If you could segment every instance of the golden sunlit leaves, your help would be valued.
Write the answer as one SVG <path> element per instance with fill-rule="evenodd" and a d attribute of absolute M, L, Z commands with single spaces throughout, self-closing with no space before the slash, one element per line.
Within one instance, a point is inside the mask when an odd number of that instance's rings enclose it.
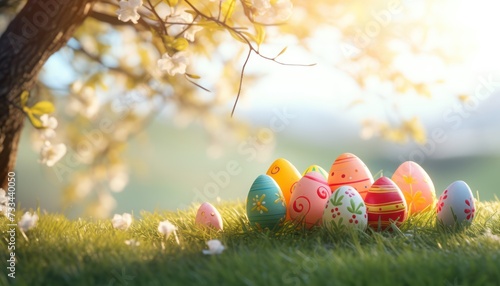
<path fill-rule="evenodd" d="M 366 140 L 372 138 L 370 137 L 379 136 L 386 140 L 403 144 L 408 142 L 410 139 L 419 144 L 426 144 L 426 134 L 425 129 L 418 117 L 414 117 L 410 119 L 404 120 L 398 125 L 394 126 L 389 125 L 385 122 L 369 119 L 364 120 L 362 123 L 361 137 Z"/>
<path fill-rule="evenodd" d="M 55 111 L 55 107 L 51 102 L 47 101 L 42 101 L 38 102 L 31 107 L 26 106 L 29 96 L 29 91 L 23 91 L 21 95 L 21 103 L 23 111 L 25 112 L 32 125 L 36 128 L 43 128 L 42 121 L 38 118 L 45 114 L 50 114 Z"/>
<path fill-rule="evenodd" d="M 173 41 L 172 45 L 172 49 L 173 48 L 178 51 L 183 51 L 187 49 L 189 45 L 189 42 L 184 38 L 177 38 Z"/>
<path fill-rule="evenodd" d="M 265 39 L 266 33 L 264 26 L 259 24 L 254 24 L 254 26 L 256 33 L 255 37 L 255 41 L 259 47 L 262 43 L 263 43 Z"/>
<path fill-rule="evenodd" d="M 163 37 L 162 35 L 163 42 L 166 48 L 171 50 L 178 51 L 183 51 L 187 49 L 189 45 L 189 43 L 185 38 L 179 37 L 177 38 L 172 36 L 164 35 Z"/>
<path fill-rule="evenodd" d="M 235 10 L 236 4 L 236 0 L 231 0 L 227 1 L 224 1 L 222 4 L 222 8 L 223 22 L 226 22 L 229 18 L 230 20 Z"/>
<path fill-rule="evenodd" d="M 29 92 L 25 90 L 25 91 L 22 92 L 20 97 L 21 99 L 21 107 L 25 107 L 29 98 Z"/>
<path fill-rule="evenodd" d="M 180 1 L 176 0 L 163 0 L 171 7 L 175 7 L 178 3 Z"/>

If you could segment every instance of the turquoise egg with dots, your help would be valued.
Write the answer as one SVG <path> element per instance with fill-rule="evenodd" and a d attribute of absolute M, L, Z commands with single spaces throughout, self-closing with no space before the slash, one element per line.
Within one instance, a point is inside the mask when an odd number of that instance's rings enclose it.
<path fill-rule="evenodd" d="M 272 229 L 283 223 L 286 216 L 286 203 L 279 185 L 274 180 L 274 179 L 267 175 L 260 175 L 255 180 L 251 186 L 247 197 L 246 208 L 247 216 L 252 226 L 261 229 L 267 228 Z"/>

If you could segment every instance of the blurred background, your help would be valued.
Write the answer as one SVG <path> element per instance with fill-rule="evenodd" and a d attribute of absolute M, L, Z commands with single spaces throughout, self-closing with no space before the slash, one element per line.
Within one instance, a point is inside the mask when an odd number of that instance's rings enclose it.
<path fill-rule="evenodd" d="M 99 216 L 107 216 L 112 213 L 183 209 L 206 200 L 215 204 L 221 201 L 235 200 L 244 201 L 254 179 L 265 172 L 275 159 L 282 157 L 292 162 L 301 173 L 311 164 L 318 164 L 328 171 L 337 156 L 345 152 L 354 153 L 364 161 L 374 176 L 390 176 L 402 162 L 409 160 L 419 163 L 432 178 L 438 196 L 454 180 L 465 180 L 480 201 L 495 200 L 500 194 L 496 180 L 500 170 L 500 39 L 496 36 L 500 21 L 495 14 L 500 8 L 496 1 L 477 1 L 426 1 L 375 1 L 371 4 L 320 1 L 315 4 L 305 1 L 295 1 L 288 28 L 271 26 L 260 52 L 273 55 L 288 47 L 279 60 L 286 63 L 317 64 L 313 66 L 286 66 L 252 55 L 247 67 L 248 80 L 243 80 L 243 92 L 232 119 L 229 114 L 236 96 L 239 74 L 219 78 L 227 87 L 218 85 L 219 71 L 229 64 L 238 71 L 245 57 L 239 54 L 241 46 L 226 39 L 214 49 L 225 55 L 238 55 L 235 63 L 200 60 L 195 70 L 202 76 L 201 84 L 213 86 L 217 94 L 228 93 L 219 109 L 211 111 L 208 117 L 198 110 L 180 108 L 178 103 L 168 103 L 149 121 L 127 139 L 126 147 L 118 146 L 125 171 L 115 179 L 108 201 L 104 199 L 92 177 L 78 177 L 82 168 L 65 171 L 65 161 L 51 168 L 38 164 L 39 154 L 33 141 L 33 128 L 24 128 L 16 170 L 18 181 L 17 199 L 22 208 L 39 208 L 52 212 L 61 212 L 71 217 L 82 215 L 88 207 L 87 198 L 96 197 L 107 207 Z M 68 128 L 74 119 L 63 114 L 66 110 L 65 91 L 79 79 L 70 63 L 75 59 L 63 49 L 49 60 L 41 77 L 42 82 L 56 90 L 54 97 L 60 100 L 60 121 L 66 119 Z M 86 194 L 69 204 L 64 202 L 69 186 Z M 240 171 L 226 182 L 221 180 L 229 165 L 236 165 Z M 301 35 L 300 30 L 288 31 L 302 24 L 309 26 L 308 33 Z M 321 5 L 332 5 L 330 18 Z M 103 103 L 109 92 L 102 91 L 98 95 Z M 90 132 L 91 127 L 66 129 Z M 209 96 L 202 92 L 201 98 Z"/>

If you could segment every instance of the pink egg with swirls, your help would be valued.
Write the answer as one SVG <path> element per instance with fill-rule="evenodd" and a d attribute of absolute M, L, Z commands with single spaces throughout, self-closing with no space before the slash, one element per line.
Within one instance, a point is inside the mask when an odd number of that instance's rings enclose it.
<path fill-rule="evenodd" d="M 308 229 L 318 224 L 318 226 L 322 224 L 322 218 L 325 207 L 331 194 L 330 188 L 325 178 L 320 173 L 314 172 L 309 172 L 298 181 L 292 194 L 288 208 L 291 219 L 303 223 Z"/>

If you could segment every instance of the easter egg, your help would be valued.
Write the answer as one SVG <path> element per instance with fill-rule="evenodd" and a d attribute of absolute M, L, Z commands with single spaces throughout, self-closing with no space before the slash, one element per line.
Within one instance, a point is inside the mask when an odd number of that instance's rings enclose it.
<path fill-rule="evenodd" d="M 323 213 L 327 202 L 331 194 L 328 184 L 321 174 L 316 172 L 309 172 L 298 181 L 294 191 L 292 194 L 288 207 L 288 211 L 292 220 L 303 222 L 308 229 L 315 225 L 321 225 Z"/>
<path fill-rule="evenodd" d="M 249 191 L 247 199 L 246 208 L 247 215 L 251 225 L 261 228 L 268 228 L 272 229 L 284 221 L 286 214 L 286 205 L 280 188 L 276 182 L 268 175 L 261 175 L 255 179 Z"/>
<path fill-rule="evenodd" d="M 363 199 L 364 199 L 368 190 L 374 181 L 372 175 L 366 165 L 356 156 L 350 153 L 343 153 L 334 162 L 331 167 L 328 179 L 328 183 L 333 193 L 339 186 L 348 185 L 356 189 Z"/>
<path fill-rule="evenodd" d="M 426 210 L 430 210 L 434 206 L 436 198 L 434 185 L 430 177 L 422 167 L 416 163 L 411 161 L 406 161 L 399 166 L 393 174 L 392 179 L 401 190 L 405 198 L 408 208 L 409 214 L 414 214 Z"/>
<path fill-rule="evenodd" d="M 312 172 L 317 172 L 321 174 L 325 179 L 326 181 L 328 178 L 328 173 L 321 167 L 317 165 L 310 165 L 302 174 L 302 176 L 305 176 L 307 173 Z"/>
<path fill-rule="evenodd" d="M 280 159 L 275 160 L 268 170 L 266 174 L 275 180 L 279 186 L 285 199 L 285 203 L 288 204 L 290 200 L 291 195 L 293 191 L 294 186 L 301 177 L 299 171 L 287 160 L 283 158 L 278 158 Z"/>
<path fill-rule="evenodd" d="M 211 204 L 207 202 L 204 202 L 199 208 L 196 215 L 195 220 L 195 224 L 199 226 L 213 228 L 217 230 L 222 230 L 223 228 L 223 222 L 220 214 L 216 208 Z"/>
<path fill-rule="evenodd" d="M 368 191 L 364 200 L 366 205 L 368 217 L 368 225 L 375 230 L 379 230 L 379 223 L 382 230 L 391 225 L 391 220 L 398 226 L 407 219 L 407 205 L 403 193 L 393 181 L 387 177 L 381 177 L 375 181 Z"/>
<path fill-rule="evenodd" d="M 333 192 L 328 201 L 323 213 L 323 225 L 334 229 L 345 228 L 356 228 L 363 231 L 366 229 L 368 220 L 366 207 L 364 202 L 359 193 L 355 189 L 350 186 L 342 186 Z"/>
<path fill-rule="evenodd" d="M 462 223 L 471 223 L 475 214 L 475 203 L 470 187 L 463 181 L 455 181 L 446 188 L 439 198 L 437 205 L 437 220 L 446 226 L 451 226 Z"/>

